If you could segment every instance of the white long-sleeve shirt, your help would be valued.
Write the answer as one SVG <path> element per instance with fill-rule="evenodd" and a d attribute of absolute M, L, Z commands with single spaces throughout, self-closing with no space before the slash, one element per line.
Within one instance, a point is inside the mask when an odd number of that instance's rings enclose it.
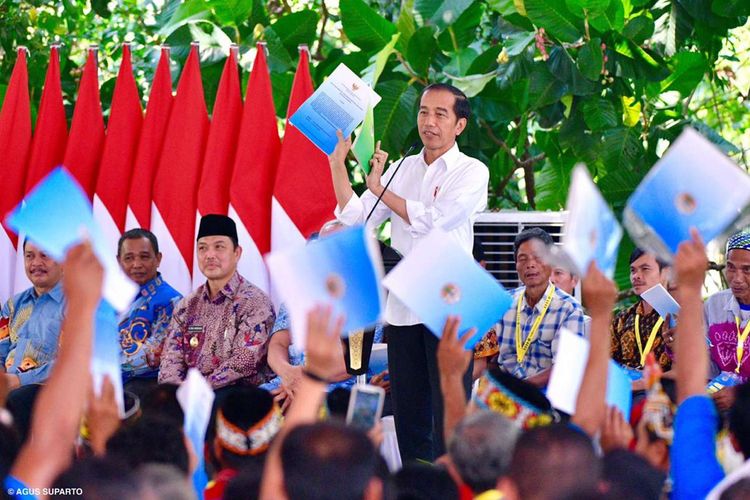
<path fill-rule="evenodd" d="M 398 173 L 389 187 L 390 191 L 406 200 L 406 208 L 410 224 L 397 215 L 381 200 L 368 223 L 368 227 L 376 227 L 391 217 L 391 245 L 405 257 L 422 237 L 426 236 L 433 228 L 440 227 L 470 255 L 473 248 L 473 224 L 477 214 L 486 208 L 489 177 L 489 171 L 483 163 L 460 152 L 456 143 L 452 148 L 428 166 L 424 160 L 423 151 L 416 155 L 406 157 Z M 343 209 L 336 208 L 334 212 L 337 219 L 346 225 L 363 224 L 378 197 L 368 190 L 360 197 L 354 194 Z M 401 326 L 419 324 L 420 320 L 411 310 L 390 294 L 386 303 L 385 319 L 388 324 Z M 383 177 L 382 184 L 386 184 L 392 175 L 398 162 L 394 162 Z"/>

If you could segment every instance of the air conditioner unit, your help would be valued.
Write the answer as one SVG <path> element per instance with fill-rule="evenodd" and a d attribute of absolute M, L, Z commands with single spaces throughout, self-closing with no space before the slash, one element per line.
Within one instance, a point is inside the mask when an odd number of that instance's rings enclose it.
<path fill-rule="evenodd" d="M 561 237 L 564 233 L 564 225 L 567 215 L 566 211 L 551 212 L 531 211 L 509 211 L 504 211 L 480 213 L 474 223 L 474 232 L 483 245 L 487 270 L 507 289 L 511 290 L 521 285 L 516 272 L 513 248 L 513 241 L 517 234 L 529 227 L 539 227 L 548 232 L 556 243 L 560 242 Z"/>

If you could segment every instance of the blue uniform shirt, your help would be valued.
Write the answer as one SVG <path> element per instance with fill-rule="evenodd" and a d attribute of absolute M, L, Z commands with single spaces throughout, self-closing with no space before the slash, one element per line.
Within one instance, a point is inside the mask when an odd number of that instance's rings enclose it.
<path fill-rule="evenodd" d="M 56 358 L 65 303 L 61 282 L 58 282 L 50 291 L 38 297 L 33 287 L 16 295 L 4 305 L 0 322 L 0 360 L 6 368 L 7 373 L 17 375 L 22 385 L 44 382 L 48 377 Z"/>
<path fill-rule="evenodd" d="M 136 377 L 156 378 L 158 372 L 159 362 L 158 358 L 167 332 L 167 327 L 171 319 L 174 307 L 181 297 L 180 293 L 162 280 L 161 275 L 157 274 L 155 278 L 141 286 L 139 293 L 129 309 L 120 317 L 119 332 L 119 337 L 121 349 L 121 362 L 124 380 Z"/>

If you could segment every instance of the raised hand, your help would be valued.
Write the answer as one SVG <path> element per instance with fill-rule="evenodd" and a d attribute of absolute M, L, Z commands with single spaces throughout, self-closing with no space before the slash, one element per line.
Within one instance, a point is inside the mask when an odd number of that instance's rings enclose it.
<path fill-rule="evenodd" d="M 375 148 L 375 151 L 371 160 L 370 161 L 370 172 L 366 179 L 366 184 L 369 190 L 378 196 L 383 188 L 382 183 L 382 176 L 388 156 L 388 153 L 380 149 L 381 141 L 377 141 Z"/>
<path fill-rule="evenodd" d="M 458 332 L 461 319 L 457 316 L 449 316 L 444 326 L 442 336 L 438 344 L 437 353 L 437 358 L 441 376 L 455 376 L 461 378 L 468 368 L 470 362 L 473 355 L 472 351 L 466 349 L 466 344 L 471 337 L 476 333 L 476 328 L 471 329 L 459 337 Z"/>
<path fill-rule="evenodd" d="M 342 352 L 340 338 L 344 322 L 344 317 L 340 316 L 334 320 L 332 316 L 332 310 L 330 306 L 317 306 L 307 314 L 306 370 L 312 374 L 323 379 L 329 380 L 338 373 L 341 363 Z"/>

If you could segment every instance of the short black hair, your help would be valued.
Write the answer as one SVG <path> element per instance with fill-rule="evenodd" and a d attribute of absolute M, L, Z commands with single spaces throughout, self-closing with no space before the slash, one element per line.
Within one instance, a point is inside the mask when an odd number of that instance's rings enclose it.
<path fill-rule="evenodd" d="M 732 434 L 739 445 L 741 451 L 746 459 L 750 458 L 750 383 L 746 383 L 737 387 L 735 401 L 729 412 L 729 429 Z"/>
<path fill-rule="evenodd" d="M 142 415 L 146 417 L 154 416 L 170 420 L 180 427 L 184 421 L 184 413 L 182 408 L 177 399 L 176 393 L 179 386 L 174 384 L 159 384 L 144 395 L 140 402 Z"/>
<path fill-rule="evenodd" d="M 81 489 L 82 499 L 91 499 L 114 498 L 126 500 L 142 498 L 142 491 L 139 486 L 133 471 L 128 468 L 126 464 L 112 457 L 89 457 L 72 463 L 69 468 L 61 473 L 54 481 L 53 487 L 59 489 Z M 53 499 L 62 498 L 68 498 L 63 495 L 54 494 L 49 497 Z"/>
<path fill-rule="evenodd" d="M 531 227 L 523 230 L 515 237 L 513 246 L 514 250 L 514 260 L 517 258 L 518 250 L 521 245 L 527 241 L 534 239 L 538 239 L 547 246 L 554 244 L 554 241 L 550 235 L 544 229 L 537 227 Z"/>
<path fill-rule="evenodd" d="M 631 253 L 629 261 L 631 265 L 638 259 L 644 255 L 649 253 L 639 248 L 635 248 Z M 666 262 L 655 256 L 654 256 L 660 271 L 665 267 L 671 266 Z"/>
<path fill-rule="evenodd" d="M 238 386 L 231 389 L 220 405 L 220 409 L 225 420 L 237 427 L 246 430 L 258 423 L 267 416 L 274 406 L 273 397 L 269 391 L 252 386 Z M 256 462 L 264 463 L 265 452 L 258 455 L 241 455 L 222 448 L 221 457 L 226 466 L 237 470 Z M 213 440 L 216 435 L 216 422 L 214 418 L 212 430 L 206 435 Z"/>
<path fill-rule="evenodd" d="M 182 428 L 173 421 L 165 418 L 144 416 L 131 425 L 121 427 L 108 441 L 106 447 L 108 455 L 123 461 L 133 468 L 148 463 L 163 463 L 173 465 L 177 467 L 187 475 L 189 471 L 189 465 L 188 452 L 184 440 Z M 196 454 L 202 454 L 203 450 L 195 450 Z"/>
<path fill-rule="evenodd" d="M 302 499 L 317 500 L 345 500 L 362 498 L 371 479 L 375 477 L 378 463 L 375 447 L 365 433 L 344 425 L 326 422 L 298 426 L 290 431 L 282 443 L 281 450 L 282 467 L 286 493 L 290 500 Z"/>
<path fill-rule="evenodd" d="M 416 500 L 447 499 L 459 498 L 458 487 L 445 468 L 437 465 L 417 462 L 403 464 L 403 468 L 391 476 L 386 484 L 386 493 L 383 497 L 389 500 L 399 500 L 403 499 Z"/>
<path fill-rule="evenodd" d="M 453 110 L 458 120 L 462 118 L 469 120 L 471 113 L 471 107 L 468 98 L 463 91 L 452 85 L 444 83 L 434 83 L 427 86 L 422 92 L 420 99 L 429 91 L 432 90 L 446 91 L 450 93 L 454 96 L 454 103 Z"/>
<path fill-rule="evenodd" d="M 142 228 L 135 228 L 125 232 L 118 240 L 117 252 L 117 256 L 121 256 L 122 246 L 125 240 L 132 239 L 138 239 L 145 238 L 149 240 L 153 249 L 155 254 L 159 255 L 159 247 L 157 237 L 149 230 Z"/>

